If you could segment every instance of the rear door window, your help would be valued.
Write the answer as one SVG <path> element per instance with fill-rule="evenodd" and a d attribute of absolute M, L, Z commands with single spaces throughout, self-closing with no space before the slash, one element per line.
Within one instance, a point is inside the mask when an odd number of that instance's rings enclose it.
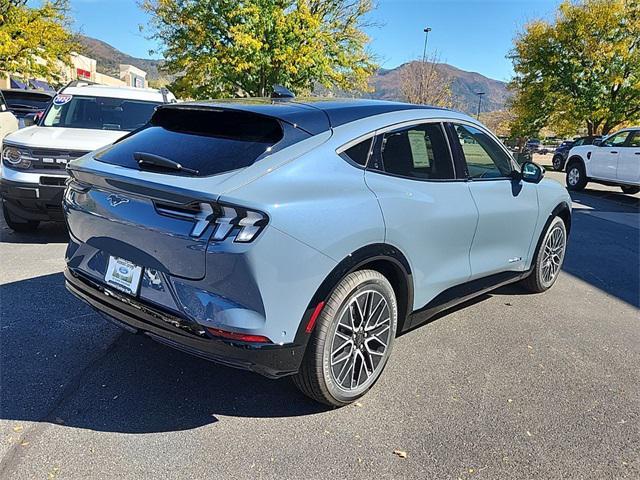
<path fill-rule="evenodd" d="M 385 172 L 402 177 L 426 180 L 445 180 L 454 178 L 454 170 L 452 160 L 444 133 L 439 123 L 427 123 L 389 132 L 384 134 L 381 153 Z"/>
<path fill-rule="evenodd" d="M 149 126 L 128 136 L 96 155 L 96 159 L 103 162 L 138 169 L 139 166 L 133 155 L 140 153 L 156 155 L 177 163 L 194 172 L 184 173 L 173 170 L 167 170 L 162 173 L 208 176 L 247 167 L 272 150 L 274 146 L 283 140 L 284 135 L 281 123 L 276 119 L 248 112 L 211 109 L 167 108 L 158 110 L 151 120 Z"/>

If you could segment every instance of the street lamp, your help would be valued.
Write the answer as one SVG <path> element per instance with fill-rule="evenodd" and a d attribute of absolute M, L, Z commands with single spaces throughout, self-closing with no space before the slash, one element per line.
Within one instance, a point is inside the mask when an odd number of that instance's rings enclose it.
<path fill-rule="evenodd" d="M 428 35 L 429 33 L 432 29 L 429 27 L 428 27 L 423 30 L 425 34 L 425 39 L 423 53 L 423 63 L 427 62 L 426 61 L 427 44 L 428 40 Z"/>
<path fill-rule="evenodd" d="M 481 109 L 482 96 L 485 95 L 485 92 L 476 92 L 476 95 L 478 95 L 479 99 L 477 113 L 477 119 L 479 120 L 480 113 Z"/>
<path fill-rule="evenodd" d="M 433 29 L 429 27 L 424 28 L 425 37 L 423 53 L 422 62 L 423 63 L 420 76 L 420 80 L 419 95 L 418 102 L 422 104 L 423 92 L 423 88 L 424 78 L 426 67 L 426 57 L 428 37 L 429 32 Z"/>

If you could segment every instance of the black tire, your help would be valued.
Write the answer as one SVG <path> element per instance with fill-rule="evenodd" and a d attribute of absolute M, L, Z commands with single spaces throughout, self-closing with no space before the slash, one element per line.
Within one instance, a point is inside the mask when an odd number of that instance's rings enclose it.
<path fill-rule="evenodd" d="M 640 187 L 634 186 L 621 186 L 621 189 L 623 193 L 632 195 L 640 192 Z"/>
<path fill-rule="evenodd" d="M 580 191 L 584 189 L 588 182 L 584 166 L 580 161 L 574 161 L 569 163 L 566 170 L 566 185 L 568 190 L 575 191 Z"/>
<path fill-rule="evenodd" d="M 314 331 L 308 345 L 300 370 L 293 378 L 295 385 L 307 396 L 321 403 L 336 407 L 348 405 L 362 396 L 376 383 L 385 367 L 391 352 L 397 329 L 398 311 L 394 290 L 385 276 L 375 270 L 362 270 L 351 273 L 341 280 L 327 301 L 316 323 Z M 382 316 L 389 315 L 389 321 L 371 330 L 371 336 L 367 339 L 366 327 L 370 324 L 365 320 L 360 321 L 361 332 L 356 333 L 354 318 L 350 314 L 355 311 L 354 302 L 358 302 L 364 297 L 364 311 L 370 311 L 377 298 L 383 298 L 387 302 L 378 310 L 374 309 L 369 319 L 374 318 L 375 311 L 381 313 L 374 325 L 379 323 Z M 385 328 L 386 347 L 379 358 L 367 353 L 369 360 L 376 359 L 377 363 L 366 363 L 364 353 L 368 352 L 372 341 L 376 347 L 379 333 L 372 334 Z M 347 338 L 350 334 L 339 330 L 345 326 L 343 322 L 347 317 L 351 324 L 352 339 L 348 338 L 338 349 L 333 349 L 336 339 Z M 339 380 L 343 370 L 336 375 L 335 370 L 347 368 L 344 379 L 353 385 L 353 372 L 358 371 L 355 388 L 345 388 Z M 343 353 L 344 363 L 335 361 L 336 353 Z M 362 369 L 366 364 L 372 366 L 371 373 Z M 359 384 L 363 370 L 366 375 L 363 383 Z M 350 343 L 349 351 L 342 350 Z M 378 348 L 382 348 L 383 342 L 380 342 Z M 351 378 L 346 378 L 351 371 Z"/>
<path fill-rule="evenodd" d="M 521 281 L 521 285 L 526 289 L 534 293 L 541 293 L 549 289 L 556 281 L 563 262 L 566 251 L 567 233 L 566 226 L 563 220 L 559 217 L 555 217 L 551 222 L 543 234 L 542 240 L 539 245 L 532 266 L 531 272 L 526 278 Z M 548 257 L 545 256 L 545 247 L 551 236 L 554 235 L 558 228 L 561 232 L 563 241 L 562 250 L 558 257 L 557 270 L 550 280 L 545 278 L 545 263 Z"/>
<path fill-rule="evenodd" d="M 40 222 L 38 221 L 24 219 L 15 215 L 10 212 L 7 207 L 5 202 L 3 200 L 2 207 L 3 215 L 6 223 L 9 227 L 16 232 L 34 232 L 38 227 Z"/>
<path fill-rule="evenodd" d="M 555 154 L 552 160 L 552 166 L 553 170 L 558 171 L 562 171 L 564 166 L 564 160 L 562 156 L 563 155 Z"/>

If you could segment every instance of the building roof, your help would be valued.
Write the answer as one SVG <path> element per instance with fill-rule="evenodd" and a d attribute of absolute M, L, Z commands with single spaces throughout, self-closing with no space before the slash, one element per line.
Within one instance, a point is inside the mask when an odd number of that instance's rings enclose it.
<path fill-rule="evenodd" d="M 79 95 L 116 98 L 163 102 L 163 95 L 161 91 L 157 89 L 99 85 L 93 84 L 81 85 L 76 86 L 70 86 L 63 89 L 60 93 L 75 95 Z M 172 93 L 167 94 L 169 100 L 176 100 Z"/>
<path fill-rule="evenodd" d="M 237 110 L 244 111 L 275 118 L 293 125 L 315 135 L 329 129 L 367 117 L 396 111 L 424 109 L 439 109 L 441 108 L 397 102 L 363 99 L 336 99 L 316 98 L 277 100 L 262 98 L 243 99 L 189 102 L 162 106 L 163 109 L 194 109 Z"/>

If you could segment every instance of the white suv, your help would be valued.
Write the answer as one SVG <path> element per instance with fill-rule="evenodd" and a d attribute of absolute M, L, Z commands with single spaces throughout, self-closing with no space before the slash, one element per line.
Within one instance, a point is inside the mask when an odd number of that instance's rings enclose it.
<path fill-rule="evenodd" d="M 627 194 L 634 194 L 640 192 L 640 127 L 634 127 L 621 130 L 607 137 L 598 145 L 582 145 L 571 149 L 568 155 L 566 174 L 566 183 L 569 190 L 583 190 L 589 181 L 614 186 L 620 186 L 623 192 Z"/>
<path fill-rule="evenodd" d="M 108 144 L 145 125 L 158 105 L 175 102 L 175 97 L 165 89 L 160 90 L 122 87 L 111 87 L 77 82 L 73 82 L 56 95 L 37 125 L 22 129 L 5 137 L 2 143 L 2 154 L 0 188 L 4 218 L 9 227 L 17 231 L 30 231 L 36 229 L 40 221 L 53 220 L 62 221 L 62 196 L 67 178 L 66 165 L 69 161 Z"/>
<path fill-rule="evenodd" d="M 17 130 L 19 126 L 18 120 L 8 108 L 7 104 L 3 95 L 0 91 L 0 142 L 7 135 Z"/>

